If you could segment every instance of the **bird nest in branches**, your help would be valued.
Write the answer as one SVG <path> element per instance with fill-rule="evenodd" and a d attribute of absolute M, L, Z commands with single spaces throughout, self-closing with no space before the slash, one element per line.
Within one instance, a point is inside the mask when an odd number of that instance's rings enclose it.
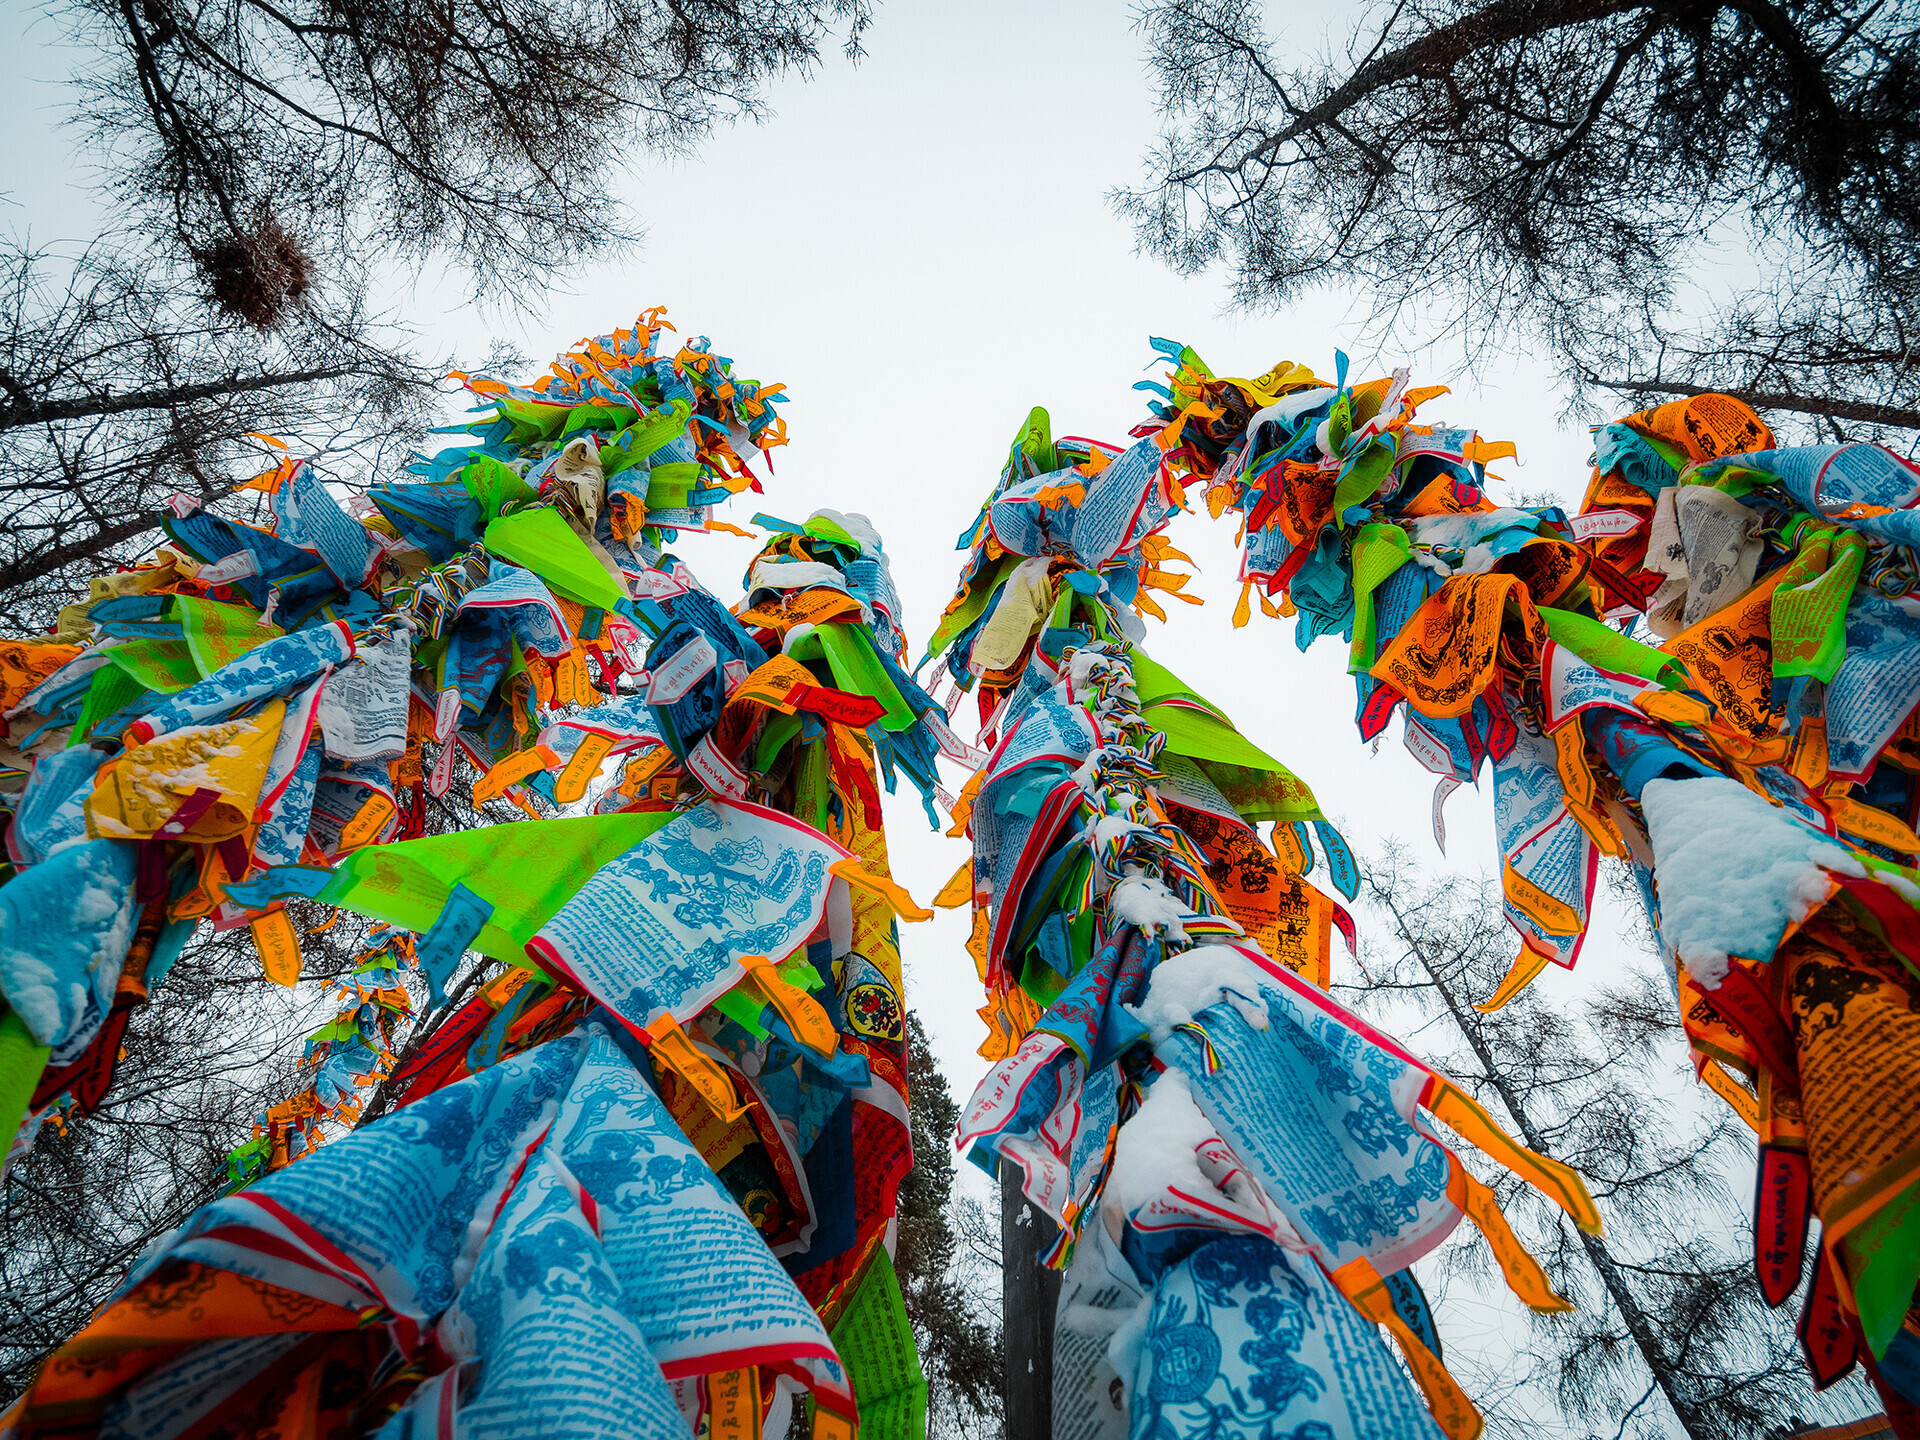
<path fill-rule="evenodd" d="M 271 213 L 262 213 L 249 233 L 234 233 L 212 246 L 195 252 L 197 263 L 209 286 L 212 300 L 221 308 L 260 330 L 274 329 L 310 289 L 312 265 L 306 252 Z"/>

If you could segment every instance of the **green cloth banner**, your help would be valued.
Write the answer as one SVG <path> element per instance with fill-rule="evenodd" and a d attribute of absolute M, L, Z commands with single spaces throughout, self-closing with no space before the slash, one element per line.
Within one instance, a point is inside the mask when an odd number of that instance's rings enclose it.
<path fill-rule="evenodd" d="M 1196 760 L 1203 772 L 1241 816 L 1251 822 L 1267 820 L 1305 821 L 1323 818 L 1310 789 L 1293 772 L 1243 737 L 1218 709 L 1137 648 L 1129 654 L 1143 717 L 1167 737 L 1167 750 Z"/>
<path fill-rule="evenodd" d="M 1377 588 L 1411 560 L 1411 542 L 1404 528 L 1390 524 L 1366 524 L 1356 532 L 1352 547 L 1352 580 L 1354 595 L 1354 633 L 1349 668 L 1353 674 L 1369 669 L 1377 659 L 1375 596 Z"/>
<path fill-rule="evenodd" d="M 876 1247 L 866 1272 L 838 1324 L 829 1334 L 853 1385 L 858 1406 L 860 1440 L 925 1440 L 927 1433 L 927 1384 L 919 1361 L 895 1268 L 884 1247 Z"/>
<path fill-rule="evenodd" d="M 1866 556 L 1867 540 L 1856 532 L 1821 529 L 1807 536 L 1770 597 L 1770 627 L 1774 677 L 1783 679 L 1805 676 L 1830 684 L 1846 655 L 1846 614 Z"/>
<path fill-rule="evenodd" d="M 542 506 L 492 520 L 486 528 L 484 538 L 488 551 L 534 572 L 557 594 L 589 607 L 612 611 L 626 596 L 604 565 L 556 509 Z"/>
<path fill-rule="evenodd" d="M 1569 611 L 1539 605 L 1538 612 L 1551 638 L 1599 669 L 1632 676 L 1673 688 L 1679 688 L 1686 683 L 1684 668 L 1676 657 L 1632 639 L 1598 620 Z"/>
<path fill-rule="evenodd" d="M 470 948 L 509 963 L 528 966 L 525 944 L 600 868 L 630 850 L 674 818 L 674 812 L 659 811 L 527 821 L 365 847 L 346 858 L 314 899 L 421 933 L 429 931 L 459 883 L 495 907 Z"/>
<path fill-rule="evenodd" d="M 180 624 L 184 640 L 201 678 L 209 678 L 226 663 L 285 633 L 278 625 L 260 624 L 260 616 L 244 607 L 177 593 L 173 598 L 169 618 Z"/>

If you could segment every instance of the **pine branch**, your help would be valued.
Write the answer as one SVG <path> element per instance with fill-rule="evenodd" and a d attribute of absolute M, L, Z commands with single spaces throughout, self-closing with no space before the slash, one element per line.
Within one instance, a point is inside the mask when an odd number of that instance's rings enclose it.
<path fill-rule="evenodd" d="M 1655 394 L 1688 397 L 1717 393 L 1731 395 L 1757 410 L 1781 410 L 1898 428 L 1920 429 L 1920 410 L 1845 399 L 1809 396 L 1790 393 L 1726 387 L 1720 388 L 1701 387 L 1666 381 L 1639 381 L 1610 379 L 1588 376 L 1588 383 L 1628 394 Z"/>

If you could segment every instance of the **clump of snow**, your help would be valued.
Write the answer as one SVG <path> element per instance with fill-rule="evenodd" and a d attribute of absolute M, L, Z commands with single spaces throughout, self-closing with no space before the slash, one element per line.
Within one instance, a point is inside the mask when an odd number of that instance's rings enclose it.
<path fill-rule="evenodd" d="M 1139 1005 L 1125 1008 L 1150 1031 L 1155 1046 L 1165 1041 L 1176 1027 L 1191 1022 L 1196 1013 L 1220 1002 L 1224 995 L 1253 1029 L 1266 1030 L 1269 1016 L 1260 995 L 1265 974 L 1231 945 L 1203 945 L 1167 958 L 1153 970 L 1147 994 Z"/>
<path fill-rule="evenodd" d="M 1771 956 L 1789 922 L 1803 921 L 1828 895 L 1828 872 L 1859 877 L 1866 869 L 1847 850 L 1793 820 L 1786 812 L 1732 779 L 1715 776 L 1677 780 L 1654 779 L 1645 785 L 1641 801 L 1653 850 L 1663 936 L 1694 977 L 1707 989 L 1719 988 L 1733 956 L 1759 960 Z"/>
<path fill-rule="evenodd" d="M 1072 697 L 1077 700 L 1087 697 L 1098 681 L 1117 669 L 1123 669 L 1128 690 L 1131 695 L 1131 669 L 1122 666 L 1118 658 L 1103 644 L 1095 643 L 1077 648 L 1067 659 L 1066 674 Z"/>
<path fill-rule="evenodd" d="M 1121 1379 L 1129 1404 L 1136 1385 L 1151 1319 L 1152 1305 L 1150 1300 L 1144 1300 L 1130 1310 L 1109 1341 L 1106 1354 L 1110 1365 Z"/>
<path fill-rule="evenodd" d="M 83 1045 L 107 1014 L 131 933 L 134 908 L 128 876 L 116 870 L 110 842 L 98 841 L 67 850 L 43 867 L 34 867 L 9 890 L 14 904 L 0 911 L 0 990 L 39 1044 L 51 1046 L 65 1058 L 76 1043 Z"/>
<path fill-rule="evenodd" d="M 1417 517 L 1404 522 L 1418 544 L 1436 548 L 1464 552 L 1503 530 L 1516 527 L 1537 530 L 1540 522 L 1538 517 L 1514 508 L 1502 508 L 1492 511 Z"/>
<path fill-rule="evenodd" d="M 1170 1186 L 1195 1196 L 1207 1196 L 1215 1187 L 1201 1169 L 1197 1155 L 1198 1148 L 1218 1138 L 1216 1129 L 1195 1103 L 1185 1073 L 1170 1067 L 1158 1076 L 1136 1113 L 1120 1127 L 1115 1143 L 1115 1158 L 1104 1193 L 1106 1201 L 1125 1215 L 1161 1196 Z"/>
<path fill-rule="evenodd" d="M 1061 1308 L 1058 1317 L 1059 1327 L 1073 1332 L 1091 1335 L 1110 1335 L 1130 1312 L 1084 1304 L 1071 1304 Z"/>
<path fill-rule="evenodd" d="M 1158 1076 L 1139 1109 L 1118 1131 L 1114 1164 L 1103 1195 L 1107 1222 L 1116 1223 L 1159 1201 L 1173 1209 L 1156 1208 L 1159 1224 L 1183 1209 L 1200 1222 L 1217 1226 L 1236 1217 L 1251 1231 L 1268 1235 L 1287 1249 L 1305 1250 L 1304 1243 L 1193 1098 L 1189 1076 L 1172 1066 Z"/>
<path fill-rule="evenodd" d="M 1095 747 L 1074 771 L 1072 777 L 1084 793 L 1093 795 L 1097 787 L 1095 777 L 1098 770 L 1112 756 L 1112 747 L 1104 744 Z"/>
<path fill-rule="evenodd" d="M 243 757 L 245 746 L 234 742 L 255 723 L 253 716 L 178 728 L 129 753 L 130 788 L 141 801 L 154 810 L 169 811 L 177 806 L 181 798 L 203 788 L 226 794 L 228 789 L 215 777 L 211 767 L 215 761 Z"/>
<path fill-rule="evenodd" d="M 1903 876 L 1886 871 L 1876 871 L 1874 877 L 1891 888 L 1912 906 L 1920 907 L 1920 886 Z"/>
<path fill-rule="evenodd" d="M 1084 843 L 1097 850 L 1114 841 L 1124 842 L 1129 835 L 1139 833 L 1158 838 L 1151 828 L 1120 815 L 1102 815 L 1094 820 L 1083 833 Z"/>
<path fill-rule="evenodd" d="M 859 544 L 863 557 L 879 559 L 890 572 L 890 566 L 883 551 L 881 537 L 866 515 L 856 512 L 845 513 L 823 508 L 813 512 L 808 521 L 824 520 L 841 528 Z"/>
<path fill-rule="evenodd" d="M 53 971 L 32 950 L 4 943 L 6 937 L 0 935 L 0 973 L 7 980 L 7 999 L 12 1009 L 18 1013 L 37 1043 L 49 1044 L 63 1032 L 62 1000 L 65 996 L 77 1015 L 84 1002 L 84 988 L 71 982 L 61 985 Z"/>
<path fill-rule="evenodd" d="M 845 578 L 837 568 L 823 563 L 809 561 L 759 560 L 752 567 L 749 588 L 750 593 L 765 590 L 792 590 L 824 585 L 844 592 L 846 588 Z"/>
<path fill-rule="evenodd" d="M 1109 895 L 1110 915 L 1114 921 L 1133 925 L 1148 937 L 1163 934 L 1171 941 L 1184 944 L 1186 938 L 1183 920 L 1196 917 L 1161 881 L 1146 876 L 1130 874 L 1117 881 Z M 1108 817 L 1100 823 L 1104 824 L 1115 817 Z"/>

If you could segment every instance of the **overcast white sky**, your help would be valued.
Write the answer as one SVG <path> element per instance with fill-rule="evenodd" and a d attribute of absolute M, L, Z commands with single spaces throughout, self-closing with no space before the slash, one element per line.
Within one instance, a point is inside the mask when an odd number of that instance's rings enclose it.
<path fill-rule="evenodd" d="M 1324 368 L 1354 326 L 1339 295 L 1261 318 L 1227 315 L 1219 277 L 1181 278 L 1140 255 L 1102 197 L 1131 180 L 1156 124 L 1139 40 L 1124 3 L 936 5 L 897 0 L 882 5 L 861 65 L 833 54 L 814 83 L 779 86 L 769 123 L 723 131 L 694 161 L 637 165 L 625 192 L 650 233 L 641 251 L 618 262 L 570 273 L 556 255 L 556 290 L 515 313 L 480 313 L 449 282 L 406 290 L 392 300 L 431 354 L 475 355 L 504 334 L 537 364 L 566 345 L 663 303 L 682 333 L 706 333 L 746 376 L 788 384 L 791 445 L 777 452 L 761 509 L 797 519 L 822 506 L 867 514 L 884 536 L 917 646 L 951 597 L 960 559 L 952 541 L 975 515 L 1028 408 L 1045 404 L 1057 431 L 1122 441 L 1145 413 L 1135 380 L 1156 377 L 1149 335 L 1190 342 L 1219 373 L 1258 374 L 1283 356 Z M 1344 647 L 1330 640 L 1298 655 L 1288 621 L 1230 628 L 1237 589 L 1231 527 L 1197 515 L 1175 522 L 1172 538 L 1203 567 L 1190 588 L 1205 606 L 1169 605 L 1171 624 L 1152 627 L 1147 648 L 1306 778 L 1359 849 L 1392 832 L 1414 840 L 1438 864 L 1427 821 L 1432 780 L 1392 740 L 1373 756 L 1357 741 Z M 54 124 L 66 97 L 56 28 L 22 0 L 4 0 L 13 84 L 0 102 L 16 141 L 0 160 L 0 224 L 43 241 L 85 235 L 97 211 L 82 188 L 86 158 Z M 1584 427 L 1562 427 L 1559 398 L 1528 379 L 1550 368 L 1518 358 L 1498 372 L 1461 380 L 1422 417 L 1466 421 L 1520 446 L 1520 460 L 1495 466 L 1517 488 L 1578 499 L 1590 446 Z M 965 1095 L 978 1071 L 975 984 L 956 917 L 912 930 L 906 939 L 910 982 L 956 1090 Z M 888 825 L 902 878 L 922 896 L 937 888 L 965 855 L 961 842 L 929 836 L 916 803 L 902 803 Z M 1450 849 L 1457 864 L 1477 871 L 1492 853 L 1488 800 L 1463 792 L 1449 804 Z M 754 545 L 722 536 L 688 536 L 678 548 L 716 590 L 731 595 Z M 1288 5 L 1288 42 L 1318 50 L 1332 5 Z M 1383 373 L 1408 357 L 1354 353 L 1356 375 Z M 753 506 L 735 501 L 725 517 L 744 526 Z M 1446 356 L 1418 368 L 1417 381 L 1448 368 Z"/>
<path fill-rule="evenodd" d="M 1027 409 L 1047 405 L 1057 431 L 1117 440 L 1144 415 L 1133 381 L 1151 377 L 1149 334 L 1191 343 L 1218 373 L 1257 375 L 1281 357 L 1330 368 L 1332 350 L 1356 332 L 1343 296 L 1327 295 L 1273 317 L 1228 316 L 1218 276 L 1182 279 L 1139 255 L 1102 197 L 1132 180 L 1155 125 L 1148 80 L 1127 4 L 890 1 L 882 5 L 861 65 L 831 57 L 815 84 L 779 86 L 770 123 L 721 133 L 694 162 L 638 166 L 625 190 L 651 234 L 638 255 L 577 273 L 515 315 L 480 315 L 445 284 L 395 297 L 430 353 L 479 354 L 488 335 L 505 334 L 536 360 L 662 303 L 682 333 L 706 333 L 745 375 L 789 385 L 791 446 L 778 452 L 761 509 L 798 520 L 820 506 L 867 514 L 884 536 L 917 646 L 950 598 L 959 562 L 952 540 L 974 516 Z M 1471 875 L 1496 867 L 1488 792 L 1461 791 L 1448 806 L 1449 857 L 1438 855 L 1428 823 L 1433 779 L 1400 748 L 1397 725 L 1376 755 L 1358 742 L 1343 644 L 1328 640 L 1298 655 L 1288 621 L 1230 628 L 1237 591 L 1231 527 L 1196 515 L 1175 521 L 1171 538 L 1200 562 L 1201 609 L 1170 603 L 1171 623 L 1150 626 L 1147 648 L 1303 776 L 1360 852 L 1399 835 L 1425 863 Z M 85 234 L 94 208 L 74 187 L 81 157 L 50 126 L 63 99 L 55 29 L 19 0 L 4 0 L 0 30 L 13 83 L 0 98 L 12 142 L 0 160 L 0 224 L 43 241 Z M 1519 355 L 1467 379 L 1445 353 L 1419 362 L 1415 381 L 1451 380 L 1456 392 L 1424 406 L 1421 417 L 1477 425 L 1486 437 L 1516 441 L 1520 460 L 1497 464 L 1496 498 L 1551 491 L 1571 505 L 1583 489 L 1590 446 L 1584 426 L 1562 425 L 1550 360 Z M 926 1022 L 957 1098 L 964 1100 L 984 1067 L 973 1053 L 983 1034 L 963 915 L 953 913 L 904 933 L 909 998 Z M 965 843 L 929 833 L 915 798 L 904 795 L 888 809 L 896 875 L 924 901 L 966 856 Z M 731 598 L 754 545 L 695 535 L 677 548 L 716 591 Z M 1273 14 L 1289 48 L 1316 52 L 1353 9 L 1296 0 Z M 1537 984 L 1568 999 L 1624 961 L 1604 909 L 1576 976 L 1551 969 Z M 1449 1343 L 1488 1345 L 1492 1315 L 1449 1307 Z M 1354 353 L 1358 378 L 1386 372 L 1409 356 Z M 753 510 L 737 501 L 725 517 L 743 526 Z M 1355 978 L 1337 943 L 1336 972 Z"/>

